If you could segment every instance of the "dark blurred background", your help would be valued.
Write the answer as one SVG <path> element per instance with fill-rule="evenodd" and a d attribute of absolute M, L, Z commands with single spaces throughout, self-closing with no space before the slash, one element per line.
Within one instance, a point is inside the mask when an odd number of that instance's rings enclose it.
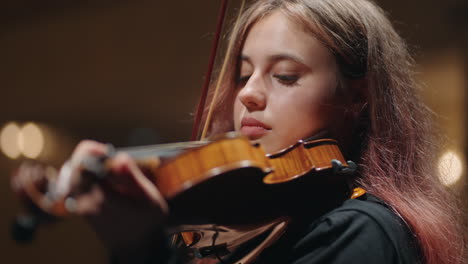
<path fill-rule="evenodd" d="M 0 4 L 0 132 L 2 136 L 0 158 L 0 263 L 104 263 L 106 259 L 102 246 L 81 219 L 75 218 L 41 229 L 32 243 L 19 245 L 10 240 L 9 223 L 21 209 L 10 189 L 9 179 L 11 172 L 26 156 L 57 166 L 66 160 L 76 143 L 82 139 L 92 139 L 124 146 L 189 140 L 193 114 L 205 73 L 219 5 L 217 0 L 192 1 L 108 0 L 3 0 Z M 467 144 L 465 137 L 468 119 L 465 115 L 468 53 L 468 0 L 425 1 L 379 0 L 379 4 L 386 10 L 397 29 L 408 42 L 418 64 L 418 77 L 425 85 L 421 95 L 438 116 L 437 123 L 446 138 L 446 143 L 440 157 L 441 174 L 448 187 L 466 200 L 467 190 L 465 186 Z M 12 138 L 21 129 L 20 151 Z M 231 19 L 239 3 L 235 2 L 229 7 Z M 36 135 L 38 130 L 42 133 L 42 137 Z M 464 211 L 468 206 L 464 201 Z"/>

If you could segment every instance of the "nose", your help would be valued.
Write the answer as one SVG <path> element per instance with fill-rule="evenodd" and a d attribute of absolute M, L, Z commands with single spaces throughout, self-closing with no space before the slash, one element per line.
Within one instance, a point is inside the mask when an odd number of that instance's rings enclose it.
<path fill-rule="evenodd" d="M 246 107 L 249 112 L 256 111 L 260 111 L 265 109 L 266 105 L 266 94 L 265 83 L 260 79 L 256 78 L 255 79 L 253 75 L 247 82 L 243 88 L 239 91 L 238 98 L 245 107 Z"/>

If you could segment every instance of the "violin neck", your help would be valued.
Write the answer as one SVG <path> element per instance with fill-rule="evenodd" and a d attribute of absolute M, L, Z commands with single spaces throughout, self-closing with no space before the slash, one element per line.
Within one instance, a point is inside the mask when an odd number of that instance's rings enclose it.
<path fill-rule="evenodd" d="M 208 141 L 190 141 L 186 142 L 182 142 L 162 144 L 153 145 L 121 148 L 116 149 L 116 152 L 124 152 L 131 156 L 134 160 L 142 160 L 154 157 L 157 157 L 163 159 L 169 159 L 177 156 L 183 152 L 187 151 L 191 149 L 203 146 L 209 143 Z"/>

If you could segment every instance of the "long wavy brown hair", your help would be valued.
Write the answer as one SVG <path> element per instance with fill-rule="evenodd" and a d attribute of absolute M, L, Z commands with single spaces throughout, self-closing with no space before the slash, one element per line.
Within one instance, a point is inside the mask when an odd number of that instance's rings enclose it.
<path fill-rule="evenodd" d="M 319 40 L 334 54 L 340 68 L 337 78 L 343 83 L 358 79 L 364 80 L 365 108 L 358 121 L 360 129 L 355 130 L 354 139 L 358 142 L 360 174 L 352 183 L 383 199 L 409 227 L 419 243 L 424 264 L 463 263 L 464 244 L 462 228 L 459 222 L 460 211 L 456 205 L 455 199 L 441 183 L 436 174 L 435 159 L 438 150 L 431 123 L 432 117 L 430 110 L 418 99 L 417 90 L 420 88 L 413 75 L 413 60 L 408 51 L 406 44 L 396 32 L 382 10 L 372 2 L 365 0 L 260 0 L 254 2 L 243 14 L 239 21 L 239 27 L 232 30 L 229 37 L 234 43 L 233 49 L 226 55 L 228 59 L 227 73 L 221 80 L 222 88 L 220 94 L 215 101 L 215 114 L 210 126 L 210 133 L 218 133 L 233 130 L 232 110 L 238 67 L 238 58 L 246 35 L 254 23 L 273 12 L 281 12 Z"/>

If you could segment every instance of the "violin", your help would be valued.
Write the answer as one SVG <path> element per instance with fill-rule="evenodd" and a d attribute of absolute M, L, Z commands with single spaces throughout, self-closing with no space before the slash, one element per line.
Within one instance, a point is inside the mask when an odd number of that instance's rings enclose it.
<path fill-rule="evenodd" d="M 339 202 L 347 198 L 346 175 L 351 175 L 356 167 L 354 163 L 345 161 L 336 141 L 331 139 L 313 138 L 302 140 L 286 148 L 274 153 L 266 154 L 261 145 L 252 143 L 245 137 L 232 132 L 214 137 L 210 140 L 173 145 L 169 144 L 115 150 L 102 157 L 91 157 L 82 162 L 82 173 L 94 177 L 94 183 L 106 184 L 115 191 L 131 196 L 136 194 L 125 188 L 125 182 L 116 181 L 107 168 L 117 152 L 125 152 L 136 160 L 139 168 L 160 191 L 170 208 L 167 224 L 173 232 L 183 232 L 184 244 L 195 248 L 200 256 L 208 255 L 213 246 L 208 247 L 213 230 L 232 230 L 226 233 L 227 238 L 220 237 L 219 241 L 230 240 L 229 246 L 231 251 L 242 243 L 268 231 L 271 237 L 263 242 L 274 240 L 283 232 L 290 217 L 306 204 L 315 209 Z M 58 197 L 45 188 L 44 179 L 18 177 L 13 179 L 13 184 L 35 207 L 36 217 L 62 217 L 74 212 L 70 201 L 71 197 Z M 243 239 L 239 239 L 236 233 L 243 233 Z M 315 206 L 309 205 L 316 202 Z"/>
<path fill-rule="evenodd" d="M 352 172 L 355 168 L 355 164 L 346 162 L 335 140 L 329 139 L 317 139 L 301 140 L 297 143 L 275 153 L 266 154 L 260 144 L 253 144 L 245 137 L 232 132 L 215 137 L 210 141 L 170 145 L 166 144 L 144 147 L 113 150 L 108 155 L 101 157 L 90 157 L 82 163 L 82 173 L 93 175 L 96 180 L 105 179 L 108 173 L 106 167 L 111 161 L 116 152 L 125 152 L 137 161 L 138 166 L 157 187 L 165 199 L 172 205 L 171 209 L 174 219 L 184 219 L 175 221 L 196 221 L 197 216 L 177 208 L 196 208 L 199 203 L 204 202 L 196 197 L 215 195 L 217 190 L 222 190 L 223 195 L 215 196 L 216 203 L 225 204 L 238 202 L 225 192 L 237 188 L 243 190 L 243 197 L 249 196 L 250 189 L 256 192 L 251 194 L 258 197 L 257 193 L 281 191 L 282 186 L 290 185 L 308 175 L 319 175 L 325 172 L 333 175 L 339 172 Z M 40 190 L 43 183 L 39 183 L 34 179 L 27 179 L 17 183 L 13 177 L 13 186 L 22 185 L 24 193 L 43 211 L 58 217 L 63 216 L 74 210 L 66 202 L 66 197 L 56 197 Z M 116 191 L 131 193 L 123 188 L 124 183 L 113 182 L 112 177 L 108 177 L 108 184 L 113 185 Z M 215 217 L 208 214 L 202 214 L 207 218 Z M 227 219 L 233 219 L 230 215 Z"/>

